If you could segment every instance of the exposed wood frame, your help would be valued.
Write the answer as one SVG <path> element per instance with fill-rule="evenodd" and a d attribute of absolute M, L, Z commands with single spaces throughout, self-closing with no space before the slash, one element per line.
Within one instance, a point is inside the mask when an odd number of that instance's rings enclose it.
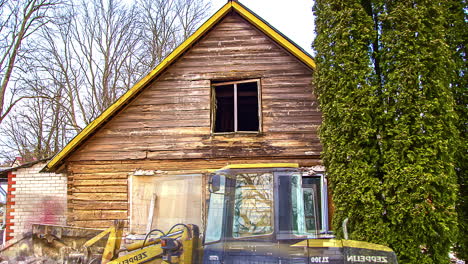
<path fill-rule="evenodd" d="M 238 132 L 238 107 L 238 97 L 237 84 L 239 83 L 235 83 L 233 84 L 234 94 L 234 132 Z M 258 85 L 257 87 L 257 94 L 258 92 Z M 258 105 L 258 102 L 257 103 Z"/>
<path fill-rule="evenodd" d="M 234 131 L 230 132 L 215 132 L 216 112 L 216 106 L 212 101 L 211 106 L 212 106 L 211 113 L 211 131 L 213 135 L 218 135 L 238 133 L 253 133 L 257 134 L 262 132 L 262 111 L 261 88 L 261 79 L 248 79 L 246 80 L 232 81 L 216 83 L 211 83 L 211 100 L 216 100 L 216 94 L 213 88 L 217 86 L 234 85 Z M 238 131 L 238 103 L 237 88 L 237 84 L 246 83 L 254 83 L 255 81 L 257 84 L 257 88 L 258 122 L 258 131 Z"/>

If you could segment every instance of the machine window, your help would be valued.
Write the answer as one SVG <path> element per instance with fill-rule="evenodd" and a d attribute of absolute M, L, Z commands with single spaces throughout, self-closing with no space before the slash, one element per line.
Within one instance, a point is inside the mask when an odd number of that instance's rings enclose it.
<path fill-rule="evenodd" d="M 319 206 L 322 199 L 320 190 L 321 190 L 321 177 L 302 177 L 302 184 L 304 199 L 305 219 L 307 232 L 314 232 L 317 230 L 322 230 L 322 214 L 320 206 Z"/>
<path fill-rule="evenodd" d="M 212 113 L 213 117 L 213 133 L 234 132 L 252 132 L 259 131 L 259 80 L 249 80 L 247 81 L 226 82 L 220 83 L 213 83 L 213 88 L 212 92 L 213 104 L 212 102 L 213 109 Z"/>
<path fill-rule="evenodd" d="M 223 175 L 219 178 L 221 179 L 220 190 L 215 193 L 211 193 L 209 203 L 208 220 L 206 230 L 205 239 L 205 243 L 215 242 L 220 240 L 222 235 L 222 231 L 224 224 L 224 215 L 225 183 L 226 179 Z"/>
<path fill-rule="evenodd" d="M 291 199 L 292 203 L 293 233 L 297 235 L 304 234 L 306 231 L 305 218 L 305 214 L 302 188 L 301 183 L 301 176 L 298 174 L 290 176 L 291 182 Z"/>
<path fill-rule="evenodd" d="M 305 221 L 305 210 L 303 199 L 303 193 L 301 183 L 301 174 L 286 174 L 278 176 L 278 192 L 279 198 L 278 202 L 279 220 L 279 236 L 282 238 L 291 238 L 295 235 L 307 235 Z"/>
<path fill-rule="evenodd" d="M 234 206 L 233 233 L 233 238 L 238 238 L 271 234 L 273 231 L 273 173 L 242 173 L 236 175 L 236 186 Z"/>

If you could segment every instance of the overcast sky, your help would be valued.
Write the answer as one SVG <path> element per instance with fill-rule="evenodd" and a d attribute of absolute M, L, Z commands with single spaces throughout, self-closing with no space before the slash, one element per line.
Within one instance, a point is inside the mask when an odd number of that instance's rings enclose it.
<path fill-rule="evenodd" d="M 240 0 L 241 3 L 261 17 L 278 30 L 304 49 L 307 53 L 313 54 L 311 45 L 314 35 L 314 20 L 312 12 L 313 0 Z M 213 14 L 227 2 L 227 0 L 211 0 L 212 4 L 212 10 L 211 14 Z"/>

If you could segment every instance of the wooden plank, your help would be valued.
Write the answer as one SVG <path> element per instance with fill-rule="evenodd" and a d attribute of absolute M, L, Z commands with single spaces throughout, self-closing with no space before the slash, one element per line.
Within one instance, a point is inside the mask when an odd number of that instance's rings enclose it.
<path fill-rule="evenodd" d="M 311 110 L 299 111 L 279 110 L 281 111 L 269 112 L 264 114 L 262 118 L 269 117 L 294 117 L 313 118 L 320 118 L 321 120 L 322 114 L 319 112 Z"/>
<path fill-rule="evenodd" d="M 153 96 L 159 95 L 161 93 L 169 92 L 173 92 L 177 91 L 182 92 L 185 94 L 194 95 L 199 95 L 206 94 L 207 91 L 203 89 L 210 86 L 210 80 L 206 79 L 197 80 L 182 78 L 177 79 L 179 80 L 174 80 L 168 81 L 163 79 L 159 79 L 152 83 L 152 89 L 149 89 L 144 92 L 145 96 L 140 95 L 136 100 L 146 96 L 146 94 Z"/>
<path fill-rule="evenodd" d="M 118 125 L 120 129 L 135 128 L 139 129 L 152 128 L 170 128 L 177 127 L 175 128 L 192 127 L 206 127 L 210 125 L 210 121 L 209 117 L 204 119 L 188 120 L 169 120 L 165 121 L 161 120 L 147 120 L 143 119 L 139 120 L 120 121 Z"/>
<path fill-rule="evenodd" d="M 301 69 L 297 67 L 297 65 L 293 63 L 283 63 L 281 68 L 274 69 L 272 70 L 271 66 L 271 62 L 265 61 L 260 62 L 256 63 L 246 63 L 241 59 L 236 60 L 232 58 L 225 58 L 225 60 L 230 59 L 229 63 L 225 63 L 223 66 L 210 64 L 211 65 L 203 65 L 201 62 L 197 65 L 182 65 L 178 67 L 178 71 L 177 76 L 181 74 L 190 75 L 188 74 L 200 75 L 200 73 L 194 68 L 203 67 L 205 71 L 214 72 L 219 71 L 221 67 L 227 67 L 231 69 L 231 71 L 250 71 L 254 68 L 256 72 L 260 72 L 265 75 L 267 71 L 270 74 L 278 74 L 294 76 L 296 74 L 302 73 Z M 228 51 L 231 52 L 239 52 L 240 49 L 233 48 Z M 223 50 L 213 50 L 209 52 L 226 52 Z"/>
<path fill-rule="evenodd" d="M 293 116 L 289 115 L 291 116 L 277 116 L 273 117 L 269 116 L 265 116 L 263 119 L 265 124 L 265 126 L 277 126 L 277 124 L 283 124 L 281 125 L 289 124 L 293 125 L 310 124 L 320 125 L 321 123 L 321 116 L 318 115 L 314 116 L 308 116 L 308 118 L 305 118 L 305 116 Z"/>
<path fill-rule="evenodd" d="M 242 157 L 275 156 L 273 155 L 282 156 L 303 155 L 303 150 L 308 149 L 305 151 L 321 151 L 320 144 L 309 146 L 306 142 L 302 143 L 291 143 L 290 146 L 302 146 L 302 148 L 294 147 L 281 147 L 288 144 L 288 142 L 282 142 L 278 141 L 274 144 L 268 142 L 251 144 L 242 146 L 232 146 L 228 144 L 207 145 L 201 144 L 193 149 L 187 148 L 183 150 L 174 149 L 170 146 L 161 146 L 160 149 L 154 149 L 151 151 L 146 152 L 145 158 L 150 159 L 185 159 L 208 158 L 223 158 Z M 105 151 L 95 151 L 84 154 L 91 159 L 98 160 L 104 157 L 109 157 L 115 151 L 109 150 Z M 294 125 L 296 130 L 309 130 L 310 128 L 309 124 L 302 125 Z M 132 152 L 121 152 L 118 157 L 119 159 L 115 158 L 116 161 L 119 160 L 128 153 L 128 159 L 130 159 Z M 283 131 L 287 129 L 287 125 L 282 127 L 273 127 L 272 130 Z M 80 160 L 84 159 L 79 154 L 75 154 L 75 159 Z M 78 184 L 88 184 L 85 182 L 79 181 Z M 106 158 L 108 160 L 112 159 Z"/>
<path fill-rule="evenodd" d="M 142 105 L 163 104 L 167 104 L 169 105 L 174 104 L 178 105 L 179 104 L 209 104 L 210 100 L 209 93 L 208 95 L 200 96 L 185 96 L 184 94 L 181 94 L 177 95 L 167 95 L 164 97 L 158 97 L 146 96 L 137 101 L 134 102 L 135 105 Z"/>
<path fill-rule="evenodd" d="M 157 142 L 143 146 L 137 146 L 131 145 L 131 149 L 128 150 L 124 145 L 120 146 L 119 151 L 119 157 L 123 157 L 127 152 L 129 156 L 134 152 L 131 150 L 139 149 L 146 152 L 146 157 L 157 155 L 161 155 L 161 158 L 168 158 L 167 155 L 175 157 L 180 154 L 179 158 L 195 158 L 200 157 L 204 154 L 209 153 L 215 153 L 220 148 L 226 151 L 225 146 L 234 150 L 242 148 L 258 148 L 250 151 L 259 151 L 264 154 L 269 148 L 278 145 L 287 145 L 289 141 L 292 145 L 305 147 L 310 146 L 309 143 L 313 141 L 318 142 L 318 138 L 312 138 L 306 141 L 305 137 L 297 137 L 297 141 L 292 138 L 281 140 L 273 137 L 270 139 L 245 140 L 240 139 L 228 141 L 214 140 L 203 140 L 191 142 L 173 142 L 169 141 L 165 143 Z M 315 125 L 312 121 L 303 123 L 294 123 L 282 122 L 281 125 L 277 125 L 270 127 L 265 124 L 265 131 L 274 131 L 281 132 L 287 131 L 291 126 L 299 131 L 304 130 L 317 129 L 319 125 Z M 102 155 L 110 155 L 115 149 L 113 145 L 91 145 L 86 149 L 88 153 L 92 152 L 95 157 Z M 224 153 L 218 152 L 219 157 L 228 157 L 231 153 Z M 289 149 L 288 153 L 294 152 L 294 149 Z M 270 154 L 276 154 L 274 152 Z"/>
<path fill-rule="evenodd" d="M 75 200 L 90 201 L 127 201 L 127 193 L 73 193 L 73 195 L 69 196 L 69 199 Z"/>
<path fill-rule="evenodd" d="M 105 128 L 100 131 L 100 135 L 106 135 L 104 134 L 113 135 L 141 136 L 163 135 L 167 136 L 188 135 L 190 136 L 195 134 L 199 134 L 210 135 L 211 131 L 209 127 L 201 127 L 179 128 L 148 128 L 137 130 L 133 128 L 124 128 L 126 129 L 118 128 L 114 128 Z"/>
<path fill-rule="evenodd" d="M 281 56 L 282 52 L 277 50 L 263 50 L 265 51 L 260 51 L 256 53 L 255 54 L 251 52 L 243 54 L 244 53 L 232 53 L 234 52 L 227 53 L 220 55 L 221 58 L 221 56 L 225 59 L 237 59 L 241 60 L 248 61 L 254 56 L 260 56 L 266 60 L 272 58 L 276 58 L 279 56 Z M 201 52 L 192 52 L 184 56 L 184 60 L 205 60 L 203 61 L 209 60 L 213 58 L 213 55 L 209 53 Z"/>
<path fill-rule="evenodd" d="M 305 98 L 305 94 L 303 93 L 299 93 L 293 94 L 295 93 L 289 93 L 281 94 L 279 95 L 275 93 L 276 94 L 262 94 L 262 99 L 267 100 L 298 100 L 304 102 L 308 102 L 309 104 L 313 101 L 308 98 Z"/>
<path fill-rule="evenodd" d="M 161 86 L 157 82 L 152 90 L 147 92 L 144 97 L 140 97 L 135 100 L 135 103 L 139 103 L 141 101 L 146 101 L 149 99 L 153 100 L 158 99 L 185 100 L 181 102 L 191 103 L 190 99 L 194 99 L 194 102 L 199 102 L 199 100 L 207 98 L 207 96 L 209 100 L 210 93 L 209 89 L 206 89 L 210 87 L 210 81 L 204 83 L 202 87 L 192 88 L 190 82 L 187 81 L 183 84 L 179 84 L 179 87 L 175 87 L 173 83 L 170 87 L 164 88 L 159 87 Z M 186 98 L 180 98 L 180 96 L 186 96 Z"/>
<path fill-rule="evenodd" d="M 145 151 L 141 151 L 137 152 L 136 151 L 126 152 L 118 152 L 114 151 L 103 154 L 104 153 L 98 154 L 100 153 L 87 152 L 80 149 L 70 156 L 69 160 L 71 161 L 82 160 L 111 160 L 134 159 L 142 159 L 146 158 L 147 153 Z"/>
<path fill-rule="evenodd" d="M 252 46 L 251 49 L 239 56 L 239 50 L 243 50 L 245 46 L 219 47 L 215 49 L 208 48 L 205 50 L 200 50 L 192 54 L 188 57 L 184 58 L 183 63 L 180 64 L 180 69 L 189 70 L 190 67 L 194 67 L 202 65 L 203 61 L 209 60 L 209 54 L 214 52 L 223 53 L 222 58 L 227 61 L 222 62 L 222 60 L 217 60 L 210 64 L 208 69 L 218 68 L 228 65 L 247 65 L 268 66 L 266 62 L 282 64 L 280 69 L 287 69 L 287 67 L 298 70 L 300 66 L 297 66 L 293 59 L 286 58 L 278 53 L 270 52 L 262 52 L 258 50 L 258 46 Z"/>
<path fill-rule="evenodd" d="M 313 87 L 308 85 L 299 83 L 294 83 L 296 84 L 286 84 L 281 86 L 277 85 L 270 85 L 272 86 L 263 85 L 261 86 L 262 96 L 263 100 L 271 98 L 265 98 L 265 96 L 277 96 L 272 98 L 273 100 L 277 97 L 281 97 L 285 96 L 289 94 L 302 94 L 303 98 L 302 99 L 313 101 L 315 100 L 315 96 L 313 94 Z"/>
<path fill-rule="evenodd" d="M 76 186 L 72 188 L 73 192 L 78 193 L 127 193 L 127 186 L 96 186 L 92 185 L 94 186 Z"/>
<path fill-rule="evenodd" d="M 305 101 L 301 101 L 291 100 L 287 101 L 279 99 L 274 99 L 276 100 L 272 100 L 264 101 L 262 105 L 263 107 L 263 111 L 274 111 L 279 108 L 282 109 L 288 108 L 289 109 L 296 109 L 309 108 L 311 106 L 311 102 Z"/>
<path fill-rule="evenodd" d="M 209 109 L 191 110 L 182 110 L 177 112 L 171 111 L 159 111 L 157 116 L 154 115 L 154 109 L 151 108 L 151 106 L 142 107 L 137 105 L 132 105 L 131 107 L 127 108 L 127 110 L 123 116 L 117 118 L 122 118 L 127 116 L 136 117 L 140 115 L 144 118 L 149 118 L 152 116 L 155 121 L 161 119 L 165 120 L 165 118 L 161 118 L 161 116 L 168 115 L 172 115 L 172 117 L 176 117 L 179 119 L 183 119 L 184 117 L 188 117 L 192 116 L 196 117 L 208 115 L 208 117 L 210 113 Z"/>
<path fill-rule="evenodd" d="M 178 111 L 177 114 L 173 112 L 169 111 L 157 111 L 146 114 L 140 113 L 141 117 L 136 114 L 130 114 L 124 118 L 118 121 L 123 122 L 138 122 L 147 121 L 156 123 L 160 123 L 167 122 L 168 124 L 177 125 L 182 124 L 185 126 L 191 126 L 195 127 L 200 126 L 195 122 L 205 122 L 206 120 L 210 120 L 210 111 L 206 109 L 198 111 Z"/>
<path fill-rule="evenodd" d="M 142 111 L 151 111 L 155 112 L 162 111 L 160 112 L 169 111 L 194 111 L 205 110 L 209 110 L 209 103 L 208 105 L 201 103 L 186 103 L 177 105 L 171 104 L 160 104 L 156 105 L 151 103 L 147 103 L 141 102 L 138 104 L 134 103 L 134 106 L 142 107 Z"/>
<path fill-rule="evenodd" d="M 113 221 L 115 220 L 87 220 L 77 221 L 71 220 L 66 222 L 72 226 L 88 228 L 94 228 L 105 229 L 113 225 Z M 124 225 L 126 226 L 129 224 L 127 223 Z M 123 220 L 127 220 L 125 219 L 120 219 Z"/>
<path fill-rule="evenodd" d="M 127 210 L 128 208 L 128 204 L 125 200 L 125 202 L 111 201 L 113 202 L 105 201 L 89 201 L 75 200 L 71 200 L 69 207 L 73 209 L 84 210 L 94 210 L 98 209 L 119 210 Z"/>
<path fill-rule="evenodd" d="M 270 127 L 268 126 L 264 126 L 266 132 L 284 132 L 292 129 L 305 132 L 308 131 L 318 130 L 320 123 L 318 122 L 315 124 L 310 123 L 298 124 L 274 124 L 276 125 Z"/>
<path fill-rule="evenodd" d="M 126 185 L 127 183 L 127 179 L 111 179 L 91 180 L 78 180 L 74 179 L 73 181 L 73 185 L 75 186 L 79 186 L 81 185 L 86 186 L 86 185 L 90 186 L 109 185 Z"/>
<path fill-rule="evenodd" d="M 117 179 L 127 179 L 128 175 L 126 174 L 110 172 L 110 173 L 103 172 L 98 170 L 98 171 L 89 172 L 85 171 L 81 171 L 81 173 L 74 173 L 73 175 L 73 179 L 78 180 L 90 180 Z"/>
<path fill-rule="evenodd" d="M 126 210 L 75 210 L 70 214 L 70 218 L 72 221 L 89 220 L 105 220 L 122 219 L 126 219 L 128 214 Z"/>
<path fill-rule="evenodd" d="M 314 131 L 295 133 L 290 131 L 287 133 L 277 133 L 247 134 L 243 135 L 239 134 L 227 135 L 220 134 L 220 135 L 192 134 L 194 135 L 161 135 L 157 134 L 140 136 L 133 138 L 119 134 L 115 134 L 109 137 L 103 136 L 94 138 L 93 144 L 108 144 L 116 140 L 124 142 L 131 140 L 134 144 L 145 144 L 155 142 L 186 142 L 201 141 L 205 142 L 210 141 L 222 140 L 236 142 L 249 141 L 270 140 L 274 139 L 278 140 L 301 139 L 309 139 L 307 140 L 317 139 L 317 135 Z M 271 116 L 287 116 L 287 112 L 279 112 L 277 113 L 271 114 Z M 114 174 L 108 174 L 110 175 L 103 174 L 103 177 L 109 177 Z M 310 116 L 316 116 L 313 111 Z M 300 114 L 300 111 L 296 112 Z"/>

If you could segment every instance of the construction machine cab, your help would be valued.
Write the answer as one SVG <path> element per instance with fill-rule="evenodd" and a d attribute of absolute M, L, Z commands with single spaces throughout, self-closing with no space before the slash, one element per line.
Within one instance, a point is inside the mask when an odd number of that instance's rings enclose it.
<path fill-rule="evenodd" d="M 380 245 L 365 242 L 348 240 L 337 240 L 328 234 L 324 220 L 327 216 L 322 207 L 326 200 L 326 195 L 320 196 L 317 192 L 321 177 L 311 177 L 310 173 L 306 173 L 307 169 L 300 169 L 297 164 L 245 164 L 243 165 L 231 165 L 215 172 L 210 179 L 210 195 L 203 249 L 203 263 L 217 264 L 252 263 L 292 263 L 296 264 L 329 263 L 341 264 L 359 261 L 363 263 L 397 263 L 395 254 L 390 248 Z"/>
<path fill-rule="evenodd" d="M 237 166 L 232 166 L 218 171 L 211 176 L 210 187 L 210 198 L 205 238 L 205 243 L 211 243 L 216 241 L 233 239 L 237 240 L 269 237 L 275 240 L 317 237 L 319 224 L 318 205 L 313 189 L 304 192 L 302 185 L 302 175 L 297 166 L 287 164 L 285 165 L 271 165 L 283 167 L 260 167 L 256 168 Z M 303 197 L 305 192 L 308 197 Z"/>
<path fill-rule="evenodd" d="M 257 259 L 254 261 L 286 260 L 296 253 L 302 255 L 307 263 L 307 254 L 303 249 L 290 247 L 292 241 L 299 241 L 319 236 L 320 216 L 318 212 L 319 205 L 313 188 L 304 192 L 302 181 L 302 173 L 296 164 L 248 164 L 246 165 L 231 165 L 215 172 L 210 179 L 210 198 L 204 240 L 204 263 L 210 263 L 209 260 L 218 260 L 222 263 L 233 263 L 238 260 Z M 211 263 L 219 263 L 215 261 Z"/>

